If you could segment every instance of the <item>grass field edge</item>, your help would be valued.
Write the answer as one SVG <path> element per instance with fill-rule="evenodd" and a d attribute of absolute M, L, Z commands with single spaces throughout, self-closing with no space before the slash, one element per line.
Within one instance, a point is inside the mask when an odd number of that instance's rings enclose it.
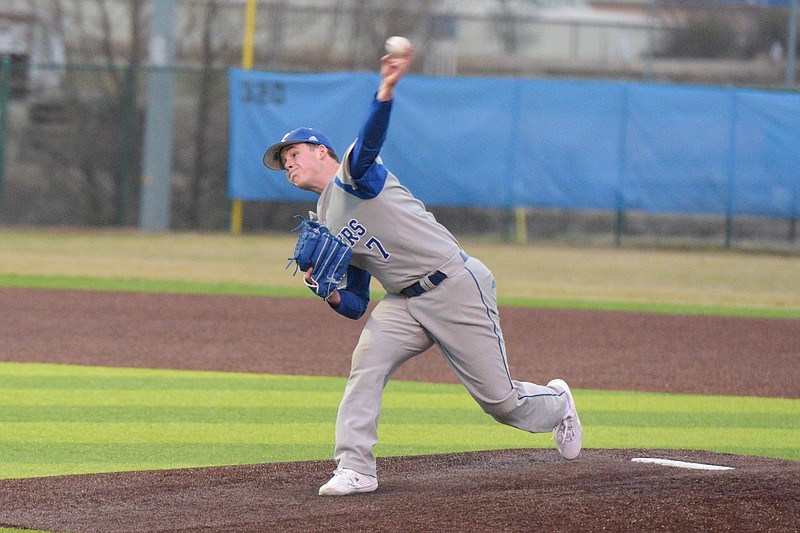
<path fill-rule="evenodd" d="M 36 276 L 13 274 L 0 274 L 0 287 L 11 288 L 148 293 L 165 294 L 187 294 L 217 296 L 242 296 L 296 298 L 316 298 L 305 287 L 291 287 L 195 281 L 101 278 L 74 276 Z M 549 309 L 566 309 L 598 311 L 740 317 L 747 318 L 768 318 L 800 320 L 800 310 L 794 309 L 710 306 L 586 300 L 523 298 L 499 296 L 500 306 L 511 307 Z M 385 293 L 375 290 L 372 294 L 372 301 L 380 299 Z"/>

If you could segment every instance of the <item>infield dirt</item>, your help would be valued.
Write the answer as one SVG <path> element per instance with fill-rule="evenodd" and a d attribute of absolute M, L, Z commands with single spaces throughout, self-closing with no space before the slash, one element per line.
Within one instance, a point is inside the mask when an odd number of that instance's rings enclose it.
<path fill-rule="evenodd" d="M 432 456 L 383 458 L 378 461 L 380 488 L 376 493 L 343 498 L 320 498 L 315 492 L 333 470 L 333 461 L 325 461 L 0 480 L 0 526 L 74 532 L 269 531 L 600 531 L 800 531 L 800 462 L 681 450 L 585 450 L 576 461 L 562 461 L 554 450 L 522 449 Z M 349 368 L 349 355 L 363 324 L 340 318 L 315 300 L 9 289 L 0 289 L 0 360 L 113 366 L 345 376 Z M 562 376 L 575 388 L 676 392 L 800 398 L 799 321 L 559 310 L 504 308 L 500 313 L 513 375 L 538 382 Z M 455 383 L 454 375 L 434 349 L 402 367 L 394 379 Z M 732 470 L 710 472 L 636 463 L 629 459 L 645 456 L 732 466 Z M 317 335 L 307 334 L 311 319 Z"/>

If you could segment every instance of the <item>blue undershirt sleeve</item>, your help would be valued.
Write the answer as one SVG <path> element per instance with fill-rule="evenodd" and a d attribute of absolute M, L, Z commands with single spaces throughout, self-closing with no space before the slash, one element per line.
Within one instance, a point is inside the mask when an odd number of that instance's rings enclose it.
<path fill-rule="evenodd" d="M 346 285 L 343 289 L 339 289 L 339 294 L 341 298 L 341 302 L 337 308 L 328 303 L 336 312 L 348 318 L 356 320 L 360 318 L 366 311 L 370 298 L 370 294 L 369 290 L 370 286 L 371 276 L 368 272 L 357 267 L 350 265 L 347 270 L 347 281 Z"/>
<path fill-rule="evenodd" d="M 381 102 L 374 98 L 367 117 L 357 139 L 350 158 L 350 174 L 356 181 L 364 176 L 378 157 L 386 137 L 392 104 L 392 100 Z"/>

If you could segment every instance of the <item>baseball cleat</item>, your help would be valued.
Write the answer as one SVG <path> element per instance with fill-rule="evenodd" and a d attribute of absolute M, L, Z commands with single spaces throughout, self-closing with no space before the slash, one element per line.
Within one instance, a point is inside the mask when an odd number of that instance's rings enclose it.
<path fill-rule="evenodd" d="M 575 405 L 574 399 L 566 382 L 560 379 L 554 379 L 549 382 L 547 386 L 564 393 L 566 395 L 567 403 L 562 420 L 559 425 L 555 427 L 553 431 L 555 444 L 558 451 L 564 458 L 570 460 L 576 458 L 580 453 L 582 446 L 582 428 Z"/>
<path fill-rule="evenodd" d="M 375 491 L 378 487 L 377 479 L 372 476 L 361 474 L 353 470 L 344 468 L 337 468 L 334 472 L 333 477 L 326 483 L 319 488 L 319 496 L 343 496 L 352 494 L 370 492 Z"/>

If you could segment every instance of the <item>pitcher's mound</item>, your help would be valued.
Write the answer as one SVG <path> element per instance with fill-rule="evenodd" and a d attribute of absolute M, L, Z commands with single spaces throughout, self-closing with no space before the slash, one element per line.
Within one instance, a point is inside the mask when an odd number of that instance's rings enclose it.
<path fill-rule="evenodd" d="M 587 531 L 592 530 L 667 531 L 795 531 L 800 521 L 800 462 L 691 451 L 659 450 L 586 450 L 574 461 L 561 460 L 554 449 L 509 450 L 378 459 L 379 489 L 373 493 L 343 497 L 319 497 L 316 491 L 332 474 L 333 462 L 321 461 L 7 480 L 0 481 L 0 525 L 70 532 L 137 532 L 217 531 L 221 532 L 326 531 Z M 641 457 L 731 467 L 726 470 L 700 470 L 631 460 Z"/>

